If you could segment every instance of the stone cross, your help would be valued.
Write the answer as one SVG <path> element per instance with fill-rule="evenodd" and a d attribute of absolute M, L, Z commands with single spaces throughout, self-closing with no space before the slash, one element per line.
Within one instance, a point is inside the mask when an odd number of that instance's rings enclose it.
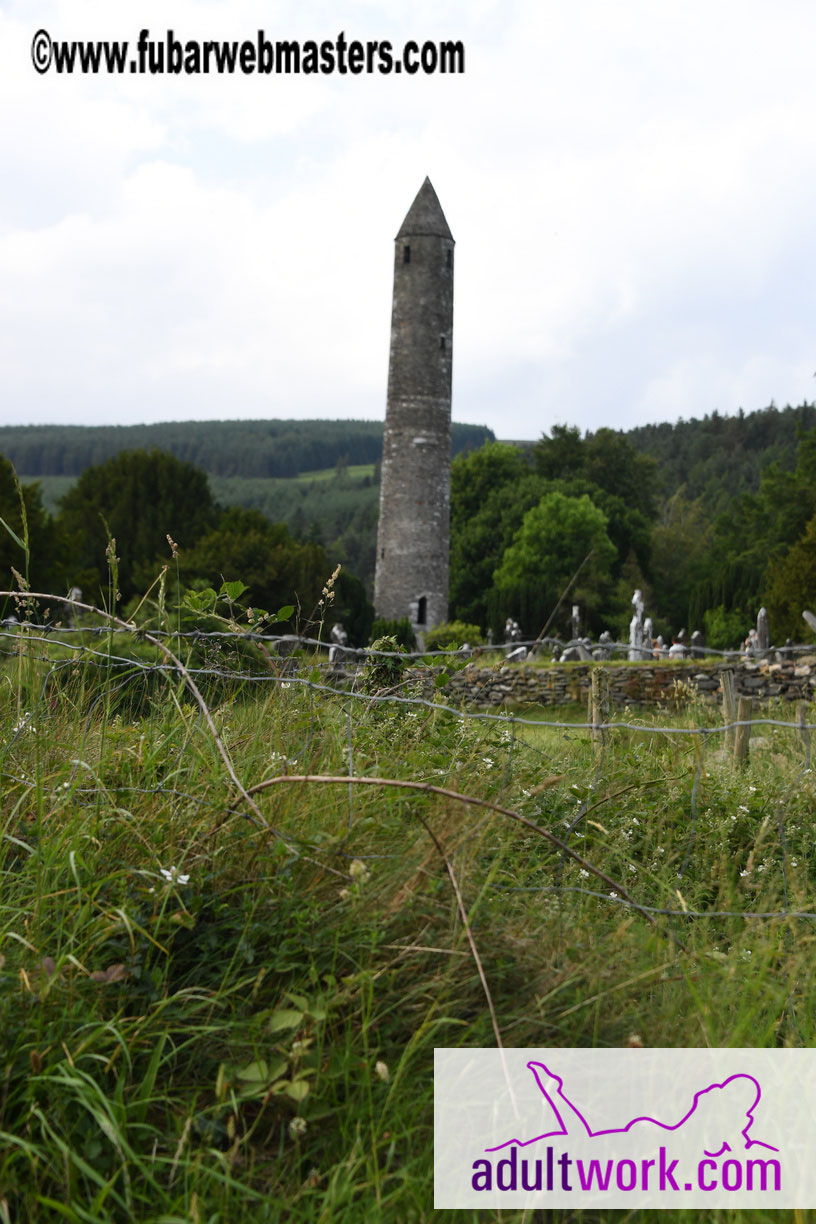
<path fill-rule="evenodd" d="M 630 646 L 628 656 L 630 661 L 641 659 L 643 655 L 643 621 L 644 603 L 641 590 L 636 588 L 631 601 L 634 609 L 634 613 L 630 625 L 630 634 L 629 638 Z"/>

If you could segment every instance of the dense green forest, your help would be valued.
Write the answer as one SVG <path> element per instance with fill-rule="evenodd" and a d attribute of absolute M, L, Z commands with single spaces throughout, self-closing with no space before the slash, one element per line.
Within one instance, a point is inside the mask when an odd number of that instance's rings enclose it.
<path fill-rule="evenodd" d="M 303 473 L 333 467 L 339 462 L 349 465 L 376 463 L 382 452 L 383 421 L 277 420 L 238 420 L 228 421 L 175 422 L 126 426 L 0 426 L 0 453 L 12 462 L 16 470 L 29 476 L 78 476 L 89 467 L 98 465 L 125 450 L 160 450 L 201 469 L 212 476 L 251 478 L 291 478 Z M 486 427 L 454 423 L 452 427 L 452 454 L 479 446 L 494 435 Z"/>
<path fill-rule="evenodd" d="M 604 429 L 583 436 L 574 426 L 554 425 L 535 445 L 498 444 L 482 427 L 455 426 L 452 471 L 450 617 L 498 633 L 509 614 L 532 636 L 541 630 L 577 572 L 550 630 L 568 634 L 570 606 L 579 603 L 586 631 L 626 638 L 632 590 L 641 587 L 657 633 L 700 628 L 714 648 L 733 648 L 744 639 L 762 603 L 768 607 L 774 641 L 809 639 L 802 608 L 816 608 L 816 405 L 642 427 L 626 433 Z M 178 582 L 196 586 L 236 579 L 249 583 L 251 600 L 270 609 L 297 600 L 303 622 L 319 604 L 326 577 L 341 563 L 332 616 L 345 620 L 359 642 L 370 628 L 382 424 L 354 422 L 219 422 L 128 428 L 32 427 L 0 430 L 7 458 L 0 467 L 0 515 L 9 529 L 0 538 L 2 572 L 27 573 L 33 587 L 56 591 L 80 584 L 91 599 L 111 598 L 108 533 L 116 539 L 119 589 L 124 603 L 137 598 L 171 557 Z M 27 560 L 19 543 L 24 528 L 10 459 L 22 474 L 30 546 Z M 146 432 L 176 449 L 129 449 Z M 267 450 L 266 469 L 288 466 L 292 476 L 258 475 L 258 466 Z M 81 466 L 75 479 L 41 470 Z M 326 462 L 322 470 L 305 468 L 319 451 Z M 125 449 L 107 456 L 117 437 Z M 280 438 L 282 455 L 274 457 L 274 438 Z"/>
<path fill-rule="evenodd" d="M 606 629 L 626 641 L 633 589 L 642 588 L 657 632 L 702 629 L 710 646 L 730 649 L 742 643 L 762 604 L 768 608 L 774 641 L 812 637 L 801 617 L 803 608 L 816 606 L 816 406 L 804 406 L 724 418 L 715 414 L 702 420 L 641 428 L 627 434 L 606 429 L 582 437 L 577 429 L 557 424 L 531 450 L 492 444 L 454 461 L 452 472 L 451 606 L 457 618 L 498 630 L 506 615 L 516 616 L 527 634 L 538 634 L 574 573 L 579 574 L 554 628 L 566 632 L 570 604 L 580 604 L 584 625 L 593 636 Z"/>
<path fill-rule="evenodd" d="M 686 496 L 693 499 L 702 497 L 712 511 L 726 510 L 733 497 L 758 491 L 762 470 L 775 463 L 788 470 L 795 466 L 798 432 L 816 427 L 816 404 L 804 404 L 798 407 L 779 410 L 773 407 L 747 414 L 741 410 L 732 418 L 714 412 L 700 420 L 680 421 L 673 425 L 665 423 L 634 428 L 625 435 L 639 452 L 652 456 L 657 462 L 657 493 L 665 500 L 683 485 Z"/>

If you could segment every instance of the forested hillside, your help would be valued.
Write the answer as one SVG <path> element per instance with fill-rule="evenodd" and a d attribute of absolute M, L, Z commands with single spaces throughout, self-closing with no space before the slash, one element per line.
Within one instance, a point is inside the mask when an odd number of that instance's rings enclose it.
<path fill-rule="evenodd" d="M 381 457 L 383 421 L 354 421 L 240 420 L 232 421 L 173 422 L 148 425 L 116 426 L 0 426 L 0 453 L 12 462 L 16 470 L 29 476 L 78 476 L 90 466 L 99 465 L 124 450 L 161 450 L 212 475 L 224 477 L 292 478 L 304 473 L 332 467 L 339 462 L 349 465 L 374 463 Z M 494 435 L 486 427 L 454 423 L 452 429 L 452 454 L 479 446 Z"/>
<path fill-rule="evenodd" d="M 761 472 L 774 462 L 791 471 L 796 463 L 797 431 L 816 427 L 816 404 L 804 404 L 798 407 L 779 410 L 773 407 L 747 414 L 740 410 L 736 416 L 726 417 L 715 412 L 700 419 L 637 427 L 626 434 L 637 450 L 658 460 L 657 487 L 661 497 L 669 497 L 683 485 L 687 498 L 703 497 L 707 505 L 716 510 L 724 509 L 735 496 L 758 491 Z"/>

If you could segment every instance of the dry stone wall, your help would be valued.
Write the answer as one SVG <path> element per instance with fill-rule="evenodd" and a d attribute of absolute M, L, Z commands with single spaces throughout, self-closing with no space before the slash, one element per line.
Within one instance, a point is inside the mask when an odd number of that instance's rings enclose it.
<path fill-rule="evenodd" d="M 722 701 L 720 675 L 725 669 L 733 672 L 737 695 L 751 696 L 761 700 L 811 700 L 816 690 L 816 654 L 784 662 L 698 663 L 603 665 L 609 680 L 611 701 L 615 706 L 634 705 L 654 705 L 670 699 L 677 683 L 689 686 L 713 704 Z M 595 664 L 574 663 L 542 667 L 520 664 L 499 664 L 486 668 L 471 662 L 463 669 L 452 674 L 446 688 L 448 697 L 465 701 L 468 705 L 489 706 L 516 704 L 562 705 L 573 702 L 586 704 L 590 686 L 590 674 Z"/>

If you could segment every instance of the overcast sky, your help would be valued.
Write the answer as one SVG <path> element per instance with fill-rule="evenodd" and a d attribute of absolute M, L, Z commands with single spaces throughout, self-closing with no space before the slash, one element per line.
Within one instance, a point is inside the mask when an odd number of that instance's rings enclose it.
<path fill-rule="evenodd" d="M 387 0 L 383 3 L 252 0 L 0 0 L 0 422 L 120 423 L 238 417 L 383 417 L 386 391 L 394 237 L 426 173 L 434 184 L 457 244 L 454 339 L 454 420 L 487 424 L 503 438 L 536 438 L 556 423 L 621 427 L 816 399 L 816 102 L 816 6 L 812 0 L 616 0 Z M 41 26 L 55 39 L 137 39 L 143 26 L 161 40 L 170 26 L 178 39 L 313 38 L 463 40 L 466 70 L 462 76 L 177 76 L 36 74 L 31 60 L 31 38 Z"/>

